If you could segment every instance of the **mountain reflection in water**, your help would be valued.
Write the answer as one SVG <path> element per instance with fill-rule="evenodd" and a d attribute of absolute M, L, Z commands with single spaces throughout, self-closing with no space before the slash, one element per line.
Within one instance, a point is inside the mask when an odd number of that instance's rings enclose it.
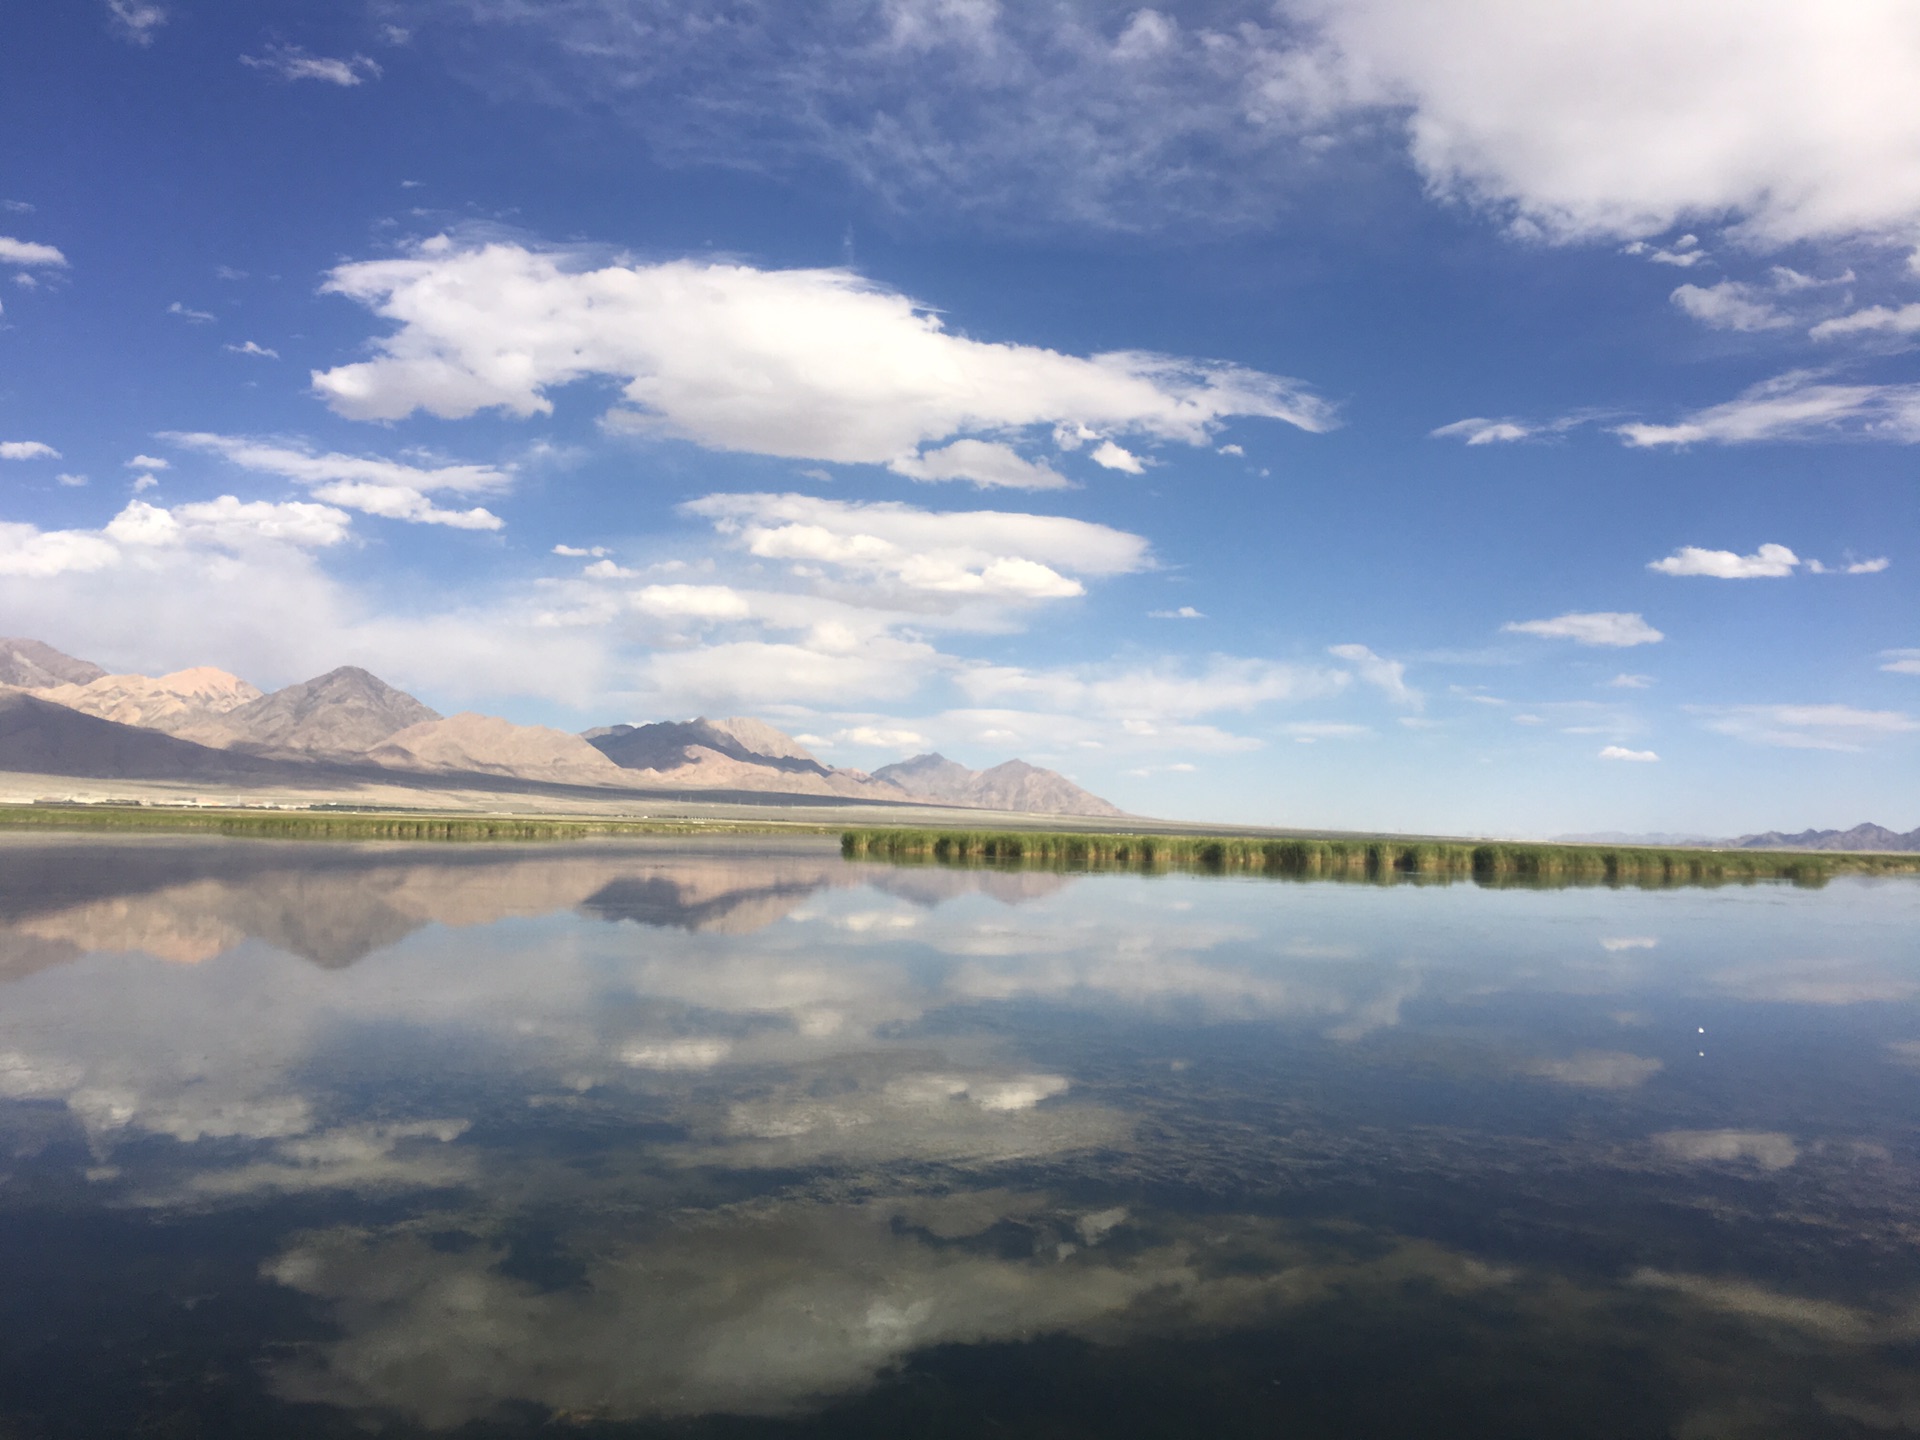
<path fill-rule="evenodd" d="M 559 1424 L 597 1434 L 1850 1436 L 1920 1430 L 1920 1142 L 1920 885 L 1902 879 L 1701 891 L 1489 890 L 849 865 L 825 842 L 617 842 L 462 848 L 11 836 L 0 842 L 0 1276 L 0 1435 L 537 1433 Z"/>

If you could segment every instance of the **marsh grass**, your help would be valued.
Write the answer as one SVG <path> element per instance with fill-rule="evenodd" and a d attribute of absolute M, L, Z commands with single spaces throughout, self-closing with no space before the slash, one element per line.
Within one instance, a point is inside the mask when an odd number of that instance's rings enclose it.
<path fill-rule="evenodd" d="M 0 806 L 0 828 L 103 831 L 142 833 L 208 833 L 229 836 L 299 839 L 426 841 L 545 841 L 599 836 L 752 833 L 832 833 L 824 827 L 704 821 L 439 815 L 369 810 L 263 810 L 102 805 Z"/>
<path fill-rule="evenodd" d="M 1822 853 L 1377 839 L 1316 839 L 873 829 L 844 832 L 841 850 L 846 857 L 958 864 L 1016 864 L 1067 869 L 1251 873 L 1278 877 L 1355 879 L 1388 882 L 1407 879 L 1472 880 L 1484 885 L 1603 884 L 1646 886 L 1739 883 L 1776 879 L 1817 886 L 1836 873 L 1920 873 L 1920 856 L 1826 852 Z"/>

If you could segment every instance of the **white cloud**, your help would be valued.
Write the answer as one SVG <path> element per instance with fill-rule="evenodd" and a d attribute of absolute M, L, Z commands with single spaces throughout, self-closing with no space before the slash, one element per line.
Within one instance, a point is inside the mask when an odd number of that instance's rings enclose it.
<path fill-rule="evenodd" d="M 1104 468 L 1137 475 L 1144 473 L 1144 464 L 1138 457 L 1111 440 L 1104 440 L 1091 451 L 1089 457 L 1092 461 Z"/>
<path fill-rule="evenodd" d="M 57 483 L 63 487 L 76 488 L 84 487 L 89 481 L 84 474 L 68 473 L 61 473 L 55 476 Z"/>
<path fill-rule="evenodd" d="M 171 18 L 167 9 L 151 0 L 106 0 L 107 9 L 115 30 L 125 39 L 137 45 L 146 46 L 151 44 L 154 32 Z"/>
<path fill-rule="evenodd" d="M 357 86 L 369 79 L 378 79 L 382 73 L 381 67 L 369 57 L 357 54 L 345 60 L 312 55 L 297 45 L 272 45 L 264 56 L 240 56 L 240 62 L 248 67 L 271 72 L 288 81 L 311 79 L 343 87 Z"/>
<path fill-rule="evenodd" d="M 1755 553 L 1743 556 L 1731 551 L 1709 550 L 1691 546 L 1680 547 L 1672 556 L 1649 563 L 1647 568 L 1671 576 L 1699 576 L 1727 579 L 1788 577 L 1802 561 L 1787 547 L 1776 544 L 1762 544 Z"/>
<path fill-rule="evenodd" d="M 36 441 L 0 441 L 0 460 L 25 460 L 45 458 L 60 459 L 60 452 L 45 443 Z"/>
<path fill-rule="evenodd" d="M 592 557 L 597 558 L 610 554 L 606 546 L 578 547 L 565 544 L 555 544 L 551 553 L 565 557 L 582 558 Z"/>
<path fill-rule="evenodd" d="M 1072 574 L 1103 576 L 1136 572 L 1150 563 L 1144 539 L 1109 527 L 1072 519 L 1006 512 L 931 512 L 893 502 L 853 503 L 796 495 L 710 495 L 680 507 L 683 513 L 709 519 L 728 541 L 756 557 L 827 567 L 845 576 L 909 591 L 1020 600 L 1064 598 L 1084 594 L 1084 587 Z"/>
<path fill-rule="evenodd" d="M 1650 750 L 1635 750 L 1615 745 L 1607 745 L 1598 752 L 1598 759 L 1633 762 L 1657 762 L 1660 756 Z"/>
<path fill-rule="evenodd" d="M 1424 695 L 1405 684 L 1405 666 L 1403 662 L 1385 660 L 1364 645 L 1349 643 L 1328 647 L 1328 653 L 1351 664 L 1361 680 L 1381 690 L 1393 703 L 1407 706 L 1417 711 L 1424 707 Z"/>
<path fill-rule="evenodd" d="M 124 462 L 125 468 L 134 469 L 151 472 L 169 470 L 172 463 L 166 459 L 143 454 L 139 454 Z"/>
<path fill-rule="evenodd" d="M 377 345 L 378 358 L 314 373 L 314 388 L 340 413 L 358 419 L 397 419 L 421 409 L 452 419 L 495 407 L 523 417 L 552 411 L 548 390 L 596 375 L 620 380 L 626 404 L 606 417 L 613 428 L 674 436 L 713 448 L 803 459 L 888 465 L 925 476 L 945 468 L 981 484 L 1034 483 L 1034 473 L 1010 467 L 1009 435 L 1077 427 L 1199 446 L 1230 416 L 1261 416 L 1320 432 L 1333 424 L 1332 408 L 1295 381 L 1227 365 L 1129 351 L 1079 357 L 1030 346 L 984 342 L 949 333 L 927 308 L 843 270 L 775 270 L 693 261 L 593 264 L 585 256 L 500 243 L 466 246 L 438 236 L 402 259 L 345 264 L 332 272 L 325 289 L 356 300 L 400 327 Z M 951 441 L 988 434 L 980 449 L 952 451 Z"/>
<path fill-rule="evenodd" d="M 634 593 L 632 600 L 634 608 L 646 614 L 662 618 L 726 621 L 746 619 L 752 612 L 751 602 L 737 591 L 725 585 L 670 584 L 648 586 Z"/>
<path fill-rule="evenodd" d="M 1615 428 L 1628 445 L 1641 448 L 1702 442 L 1732 444 L 1842 436 L 1910 442 L 1920 439 L 1920 385 L 1849 385 L 1824 382 L 1813 372 L 1796 370 L 1751 387 L 1737 399 L 1699 411 L 1670 426 L 1634 422 Z"/>
<path fill-rule="evenodd" d="M 263 543 L 319 548 L 338 543 L 347 535 L 348 515 L 330 507 L 305 503 L 242 502 L 232 496 L 166 509 L 134 499 L 101 530 L 41 531 L 29 524 L 0 522 L 0 575 L 43 580 L 69 573 L 88 574 L 121 566 L 129 557 L 160 550 L 211 549 L 238 551 Z"/>
<path fill-rule="evenodd" d="M 1653 677 L 1644 674 L 1620 673 L 1607 682 L 1607 688 L 1624 689 L 1642 689 L 1651 688 L 1654 683 Z"/>
<path fill-rule="evenodd" d="M 228 344 L 223 347 L 233 353 L 264 358 L 280 359 L 278 352 L 270 348 L 262 346 L 250 339 L 239 345 Z"/>
<path fill-rule="evenodd" d="M 1474 445 L 1518 441 L 1529 437 L 1535 433 L 1532 428 L 1515 420 L 1493 420 L 1482 417 L 1472 417 L 1441 426 L 1431 431 L 1430 436 L 1437 438 L 1461 437 L 1469 445 Z"/>
<path fill-rule="evenodd" d="M 168 307 L 167 313 L 182 317 L 192 323 L 210 323 L 218 319 L 214 314 L 190 308 L 180 301 L 174 301 Z"/>
<path fill-rule="evenodd" d="M 1709 253 L 1700 248 L 1698 237 L 1692 234 L 1684 234 L 1674 241 L 1670 248 L 1650 245 L 1643 241 L 1634 241 L 1623 247 L 1622 253 L 1644 257 L 1650 262 L 1681 268 L 1689 268 L 1710 258 Z"/>
<path fill-rule="evenodd" d="M 1891 562 L 1888 557 L 1876 557 L 1836 566 L 1829 566 L 1818 560 L 1808 560 L 1804 562 L 1811 573 L 1857 575 L 1881 573 L 1890 568 Z"/>
<path fill-rule="evenodd" d="M 1862 334 L 1905 336 L 1920 334 L 1920 302 L 1896 308 L 1882 305 L 1873 306 L 1816 324 L 1808 333 L 1814 340 L 1827 340 Z"/>
<path fill-rule="evenodd" d="M 1694 707 L 1708 730 L 1758 744 L 1784 748 L 1844 751 L 1860 751 L 1868 742 L 1920 731 L 1920 721 L 1903 712 L 1859 709 L 1841 704 L 1814 704 L 1810 705 L 1748 705 L 1724 707 Z"/>
<path fill-rule="evenodd" d="M 1556 618 L 1507 623 L 1501 628 L 1506 632 L 1526 634 L 1546 638 L 1570 639 L 1583 646 L 1622 648 L 1658 642 L 1664 638 L 1663 634 L 1650 626 L 1640 614 L 1616 612 L 1566 613 Z"/>
<path fill-rule="evenodd" d="M 1045 463 L 1028 460 L 1007 444 L 963 438 L 941 447 L 894 459 L 888 465 L 894 472 L 923 483 L 962 479 L 984 488 L 1050 489 L 1067 487 L 1072 483 Z"/>
<path fill-rule="evenodd" d="M 1689 284 L 1675 288 L 1670 297 L 1671 302 L 1692 317 L 1713 328 L 1749 332 L 1790 327 L 1794 322 L 1755 287 L 1738 281 L 1726 280 L 1708 288 Z"/>
<path fill-rule="evenodd" d="M 1323 698 L 1340 693 L 1351 681 L 1346 671 L 1246 658 L 1216 655 L 1208 658 L 1197 672 L 1171 660 L 1143 666 L 1093 666 L 1046 670 L 984 664 L 966 666 L 955 675 L 955 683 L 977 706 L 1029 701 L 1065 713 L 1085 712 L 1126 723 L 1129 719 L 1149 725 L 1165 720 L 1184 720 L 1224 711 L 1246 711 L 1268 704 Z"/>
<path fill-rule="evenodd" d="M 1148 611 L 1149 618 L 1164 619 L 1203 619 L 1207 617 L 1196 608 L 1190 605 L 1168 610 Z"/>
<path fill-rule="evenodd" d="M 929 743 L 926 737 L 911 729 L 868 726 L 862 725 L 835 732 L 834 741 L 904 752 L 921 749 Z"/>
<path fill-rule="evenodd" d="M 140 474 L 132 483 L 131 489 L 136 495 L 155 488 L 160 484 L 158 480 L 153 474 Z"/>
<path fill-rule="evenodd" d="M 1878 667 L 1885 672 L 1900 674 L 1920 675 L 1920 649 L 1898 649 L 1881 652 L 1881 658 L 1887 662 Z"/>
<path fill-rule="evenodd" d="M 54 246 L 35 242 L 24 241 L 0 234 L 0 262 L 25 267 L 64 267 L 68 263 L 63 253 Z"/>
<path fill-rule="evenodd" d="M 487 509 L 447 510 L 432 504 L 425 492 L 488 493 L 503 490 L 512 484 L 511 472 L 496 466 L 470 464 L 419 466 L 382 458 L 313 451 L 288 443 L 200 432 L 165 432 L 159 437 L 172 444 L 218 455 L 243 469 L 280 476 L 309 486 L 320 500 L 385 518 L 479 530 L 499 530 L 504 523 Z"/>

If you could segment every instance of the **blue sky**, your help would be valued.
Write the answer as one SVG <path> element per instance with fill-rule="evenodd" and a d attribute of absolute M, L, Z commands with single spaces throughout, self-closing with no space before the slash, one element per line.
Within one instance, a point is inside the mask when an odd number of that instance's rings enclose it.
<path fill-rule="evenodd" d="M 978 766 L 1021 754 L 1141 813 L 1276 824 L 1532 834 L 1920 823 L 1920 643 L 1913 462 L 1920 426 L 1920 21 L 1908 3 L 1626 2 L 1577 15 L 1552 0 L 1292 0 L 1171 6 L 862 0 L 804 6 L 640 0 L 371 0 L 337 4 L 81 0 L 16 17 L 0 59 L 7 146 L 0 177 L 0 628 L 144 674 L 214 663 L 269 687 L 358 662 L 436 705 L 567 727 L 726 712 L 760 715 L 862 769 L 932 748 Z"/>

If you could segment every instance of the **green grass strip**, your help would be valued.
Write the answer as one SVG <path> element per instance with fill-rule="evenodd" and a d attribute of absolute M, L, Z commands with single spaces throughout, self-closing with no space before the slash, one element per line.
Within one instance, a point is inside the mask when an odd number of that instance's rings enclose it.
<path fill-rule="evenodd" d="M 295 839 L 432 841 L 545 841 L 601 836 L 739 833 L 832 833 L 827 827 L 755 822 L 446 815 L 349 809 L 267 810 L 118 805 L 43 805 L 35 806 L 0 806 L 0 828 L 102 831 L 125 833 L 193 833 Z"/>

